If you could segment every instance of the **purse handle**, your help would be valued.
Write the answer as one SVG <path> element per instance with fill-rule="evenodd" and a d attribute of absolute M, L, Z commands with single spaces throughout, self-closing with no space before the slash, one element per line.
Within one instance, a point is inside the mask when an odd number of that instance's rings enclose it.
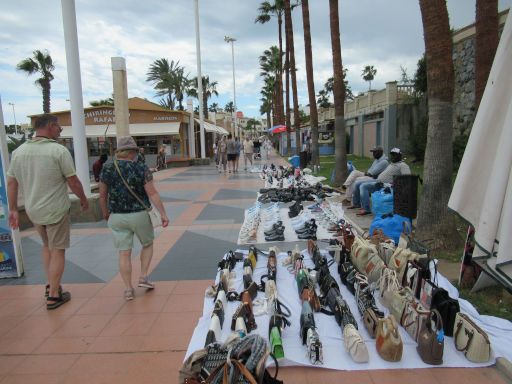
<path fill-rule="evenodd" d="M 431 310 L 427 327 L 431 330 L 433 331 L 431 327 L 431 324 L 433 316 L 435 316 L 435 321 L 436 331 L 443 329 L 443 323 L 441 315 L 437 309 L 432 309 L 434 310 Z"/>
<path fill-rule="evenodd" d="M 151 208 L 146 206 L 146 205 L 143 201 L 132 189 L 124 178 L 121 172 L 118 164 L 117 159 L 114 159 L 114 163 L 116 170 L 124 184 L 127 189 L 145 209 L 146 210 L 150 212 Z"/>
<path fill-rule="evenodd" d="M 464 351 L 464 352 L 468 350 L 472 341 L 474 334 L 474 332 L 467 332 L 468 339 L 467 343 L 464 347 L 460 348 L 458 348 L 457 344 L 455 341 L 455 346 L 458 351 Z M 459 320 L 458 324 L 457 322 L 457 329 L 454 335 L 454 340 L 456 341 L 461 330 L 463 325 L 463 321 L 462 320 Z"/>

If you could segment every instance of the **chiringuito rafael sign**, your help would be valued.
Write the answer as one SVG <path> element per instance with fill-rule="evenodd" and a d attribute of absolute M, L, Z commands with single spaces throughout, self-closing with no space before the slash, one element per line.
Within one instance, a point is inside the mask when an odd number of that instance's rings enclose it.
<path fill-rule="evenodd" d="M 103 110 L 98 110 L 90 111 L 85 113 L 85 119 L 92 119 L 92 122 L 97 124 L 100 123 L 115 123 L 115 117 L 114 110 L 112 109 L 105 109 Z"/>

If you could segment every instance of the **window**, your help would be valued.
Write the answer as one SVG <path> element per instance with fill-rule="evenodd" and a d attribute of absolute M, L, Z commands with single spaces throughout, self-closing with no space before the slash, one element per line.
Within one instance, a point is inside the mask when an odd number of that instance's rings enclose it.
<path fill-rule="evenodd" d="M 381 124 L 382 126 L 382 121 L 377 121 L 376 124 L 376 146 L 381 146 L 382 144 L 382 129 Z"/>
<path fill-rule="evenodd" d="M 134 137 L 134 138 L 136 142 L 139 147 L 143 147 L 145 151 L 145 154 L 157 154 L 158 152 L 158 146 L 157 137 L 155 136 L 137 136 L 139 137 Z"/>

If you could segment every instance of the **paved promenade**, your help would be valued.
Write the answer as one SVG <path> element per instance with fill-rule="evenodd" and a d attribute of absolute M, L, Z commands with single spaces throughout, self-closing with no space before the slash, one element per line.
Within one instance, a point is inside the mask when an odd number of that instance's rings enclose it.
<path fill-rule="evenodd" d="M 236 240 L 243 218 L 243 210 L 255 201 L 256 191 L 263 185 L 257 174 L 246 173 L 242 170 L 235 174 L 219 174 L 214 166 L 169 169 L 156 173 L 157 186 L 171 221 L 170 226 L 157 234 L 150 278 L 156 282 L 156 290 L 148 292 L 137 288 L 135 300 L 126 303 L 123 297 L 124 286 L 117 271 L 117 255 L 105 222 L 72 225 L 72 248 L 67 253 L 67 265 L 63 283 L 73 296 L 71 301 L 55 311 L 47 311 L 43 297 L 45 280 L 40 259 L 41 243 L 33 230 L 24 231 L 22 243 L 27 275 L 20 279 L 0 280 L 0 384 L 15 383 L 61 384 L 102 383 L 178 383 L 178 373 L 193 330 L 202 311 L 204 290 L 213 283 L 217 262 L 227 250 L 236 248 Z M 417 370 L 395 370 L 351 372 L 309 368 L 294 367 L 280 369 L 279 377 L 287 383 L 299 384 L 304 383 L 402 383 L 429 384 L 444 383 L 457 384 L 488 383 L 499 384 L 507 382 L 494 367 L 479 369 L 459 369 L 437 368 Z M 138 247 L 134 253 L 134 282 L 138 275 Z"/>

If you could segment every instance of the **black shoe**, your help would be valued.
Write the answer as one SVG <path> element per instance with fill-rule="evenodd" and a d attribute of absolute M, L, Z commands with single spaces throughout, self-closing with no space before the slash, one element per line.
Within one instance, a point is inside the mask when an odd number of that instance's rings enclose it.
<path fill-rule="evenodd" d="M 309 239 L 313 240 L 317 240 L 316 233 L 316 231 L 310 231 L 302 234 L 298 234 L 298 239 L 305 240 L 309 240 Z"/>
<path fill-rule="evenodd" d="M 290 209 L 290 211 L 288 213 L 289 217 L 291 218 L 295 217 L 299 215 L 303 208 L 302 205 L 301 205 L 296 208 Z"/>
<path fill-rule="evenodd" d="M 284 234 L 284 227 L 280 227 L 280 228 L 273 229 L 269 231 L 265 231 L 264 234 L 265 236 L 282 235 Z"/>
<path fill-rule="evenodd" d="M 312 232 L 316 233 L 317 229 L 317 228 L 316 224 L 313 224 L 313 225 L 305 227 L 301 229 L 296 230 L 295 232 L 298 234 L 303 234 L 308 232 Z"/>
<path fill-rule="evenodd" d="M 284 230 L 284 226 L 282 225 L 282 221 L 278 221 L 272 225 L 271 229 L 267 230 L 269 231 L 264 231 L 264 234 L 267 235 L 268 235 L 275 232 L 280 230 Z"/>
<path fill-rule="evenodd" d="M 284 235 L 282 234 L 277 234 L 278 233 L 269 236 L 265 236 L 265 241 L 284 241 L 285 239 Z"/>

